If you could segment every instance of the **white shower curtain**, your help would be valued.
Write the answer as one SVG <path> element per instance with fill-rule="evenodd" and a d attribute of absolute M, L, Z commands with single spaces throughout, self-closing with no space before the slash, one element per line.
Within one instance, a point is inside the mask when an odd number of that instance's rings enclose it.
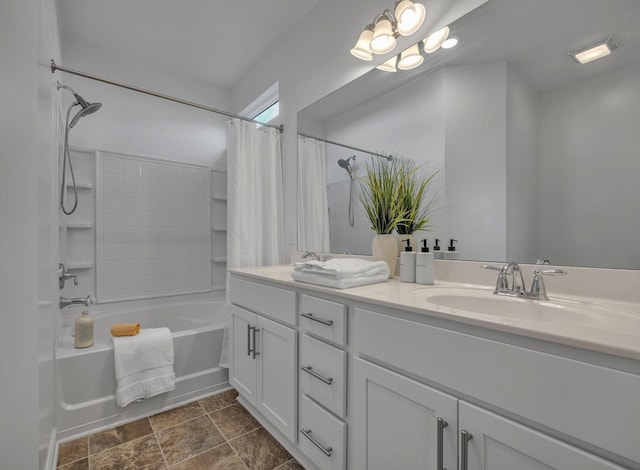
<path fill-rule="evenodd" d="M 227 266 L 231 268 L 281 264 L 285 261 L 284 224 L 284 205 L 282 183 L 282 156 L 279 130 L 238 119 L 234 119 L 228 122 L 227 227 Z M 225 367 L 229 367 L 230 360 L 229 341 L 230 314 L 228 312 L 220 364 Z M 227 294 L 229 285 L 227 281 Z"/>
<path fill-rule="evenodd" d="M 326 153 L 326 143 L 316 139 L 298 136 L 298 184 L 300 189 L 298 197 L 298 246 L 302 249 L 311 251 L 330 252 L 330 233 L 327 188 Z"/>

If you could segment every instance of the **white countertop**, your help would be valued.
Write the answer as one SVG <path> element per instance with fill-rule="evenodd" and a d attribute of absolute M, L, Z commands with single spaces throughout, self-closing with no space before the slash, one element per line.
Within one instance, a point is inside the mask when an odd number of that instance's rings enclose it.
<path fill-rule="evenodd" d="M 548 319 L 541 321 L 534 318 L 515 318 L 508 315 L 490 315 L 464 310 L 436 306 L 425 301 L 426 295 L 416 295 L 415 290 L 443 287 L 470 287 L 493 290 L 493 286 L 437 281 L 434 286 L 424 286 L 413 283 L 404 283 L 392 278 L 387 282 L 346 289 L 336 289 L 294 281 L 291 277 L 292 265 L 262 267 L 229 269 L 229 271 L 246 277 L 273 282 L 282 285 L 383 306 L 490 329 L 543 340 L 564 345 L 640 360 L 640 304 L 635 302 L 625 302 L 606 299 L 562 295 L 562 300 L 586 302 L 605 312 L 610 308 L 611 316 L 595 325 L 584 325 L 558 315 L 557 321 Z M 553 294 L 549 293 L 550 301 L 554 300 Z"/>

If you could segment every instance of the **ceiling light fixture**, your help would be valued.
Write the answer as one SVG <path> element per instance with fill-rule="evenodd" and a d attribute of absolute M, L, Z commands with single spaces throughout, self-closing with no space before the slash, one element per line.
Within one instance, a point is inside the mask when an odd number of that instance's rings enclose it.
<path fill-rule="evenodd" d="M 424 49 L 425 53 L 432 53 L 438 50 L 447 39 L 449 34 L 449 29 L 447 25 L 445 27 L 431 34 L 426 38 L 424 40 Z"/>
<path fill-rule="evenodd" d="M 425 20 L 426 12 L 424 5 L 410 0 L 397 0 L 393 11 L 385 10 L 374 18 L 373 22 L 365 27 L 356 44 L 351 50 L 351 54 L 363 60 L 372 60 L 372 54 L 385 54 L 393 50 L 397 43 L 396 38 L 400 36 L 409 36 L 418 30 Z"/>
<path fill-rule="evenodd" d="M 396 64 L 397 60 L 397 56 L 394 56 L 389 59 L 376 67 L 377 69 L 388 72 L 396 72 L 397 70 Z"/>
<path fill-rule="evenodd" d="M 401 70 L 410 70 L 417 67 L 423 63 L 424 59 L 420 53 L 418 44 L 414 44 L 402 52 L 399 59 L 397 64 L 397 68 Z"/>
<path fill-rule="evenodd" d="M 590 45 L 572 52 L 570 54 L 577 63 L 584 64 L 588 63 L 606 56 L 610 54 L 618 48 L 618 45 L 613 35 L 604 39 L 591 44 Z"/>
<path fill-rule="evenodd" d="M 450 37 L 444 41 L 441 46 L 444 49 L 449 49 L 455 47 L 458 43 L 459 42 L 458 38 L 454 37 Z"/>

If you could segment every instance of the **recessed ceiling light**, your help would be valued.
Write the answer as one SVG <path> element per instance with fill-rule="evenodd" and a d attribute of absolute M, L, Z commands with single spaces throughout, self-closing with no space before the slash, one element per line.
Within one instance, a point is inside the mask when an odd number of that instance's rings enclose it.
<path fill-rule="evenodd" d="M 609 55 L 619 47 L 613 36 L 612 36 L 570 53 L 575 61 L 581 64 L 585 64 Z"/>

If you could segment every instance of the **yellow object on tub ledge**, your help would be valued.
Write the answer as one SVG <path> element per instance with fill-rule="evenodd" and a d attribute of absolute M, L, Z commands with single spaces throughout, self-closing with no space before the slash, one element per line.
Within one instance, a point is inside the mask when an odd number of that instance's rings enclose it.
<path fill-rule="evenodd" d="M 125 336 L 134 336 L 139 334 L 140 330 L 140 323 L 131 323 L 129 324 L 115 324 L 111 326 L 111 335 L 116 337 Z"/>

